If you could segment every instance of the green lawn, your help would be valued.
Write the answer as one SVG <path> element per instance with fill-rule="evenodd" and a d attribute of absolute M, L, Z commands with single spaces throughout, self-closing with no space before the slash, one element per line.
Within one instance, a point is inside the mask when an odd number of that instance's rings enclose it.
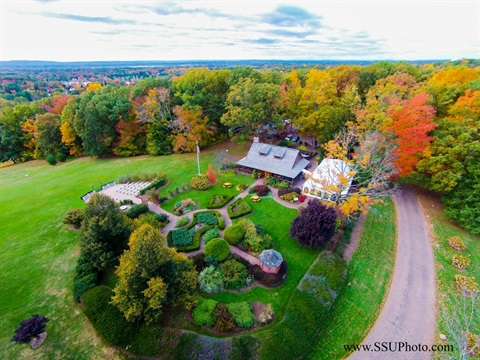
<path fill-rule="evenodd" d="M 322 328 L 315 342 L 314 349 L 309 357 L 311 359 L 341 359 L 347 355 L 343 348 L 343 344 L 360 344 L 373 325 L 378 315 L 385 297 L 387 289 L 393 270 L 395 259 L 395 241 L 396 237 L 395 222 L 395 209 L 392 201 L 388 200 L 381 204 L 376 205 L 367 216 L 358 248 L 348 265 L 346 284 L 335 301 L 333 306 L 323 322 Z"/>
<path fill-rule="evenodd" d="M 84 207 L 80 196 L 104 183 L 114 180 L 127 173 L 166 172 L 172 182 L 183 183 L 197 172 L 195 153 L 160 157 L 145 156 L 123 159 L 118 158 L 98 160 L 83 158 L 51 166 L 42 161 L 36 161 L 0 168 L 0 242 L 2 250 L 0 254 L 2 294 L 0 298 L 0 353 L 6 358 L 97 358 L 114 357 L 115 351 L 109 350 L 95 334 L 82 312 L 73 302 L 71 290 L 74 269 L 79 252 L 77 244 L 78 233 L 70 231 L 61 222 L 68 209 Z M 47 326 L 48 338 L 44 345 L 34 353 L 25 346 L 15 345 L 9 341 L 20 321 L 35 313 L 39 313 L 51 319 Z M 212 151 L 202 151 L 201 160 L 202 172 L 206 171 L 209 163 L 215 164 L 216 157 Z"/>
<path fill-rule="evenodd" d="M 428 219 L 433 228 L 431 234 L 434 238 L 434 244 L 433 248 L 436 264 L 437 290 L 437 308 L 441 310 L 436 313 L 438 322 L 435 342 L 441 345 L 443 342 L 438 335 L 445 334 L 450 340 L 454 337 L 445 329 L 445 313 L 442 309 L 446 307 L 450 318 L 459 318 L 451 315 L 453 308 L 459 309 L 457 302 L 462 303 L 463 297 L 455 285 L 455 275 L 458 274 L 476 278 L 477 283 L 480 283 L 480 237 L 471 234 L 458 226 L 446 218 L 443 213 L 441 204 L 436 197 L 429 193 L 423 192 L 418 195 L 425 213 L 429 215 Z M 459 254 L 469 257 L 471 261 L 470 266 L 463 270 L 456 269 L 452 264 L 452 257 Z M 468 247 L 460 253 L 451 249 L 448 243 L 448 239 L 453 236 L 459 236 Z M 475 334 L 480 334 L 480 318 L 477 305 L 477 316 L 474 315 L 470 330 Z M 460 357 L 457 348 L 453 356 L 455 358 Z M 452 345 L 456 346 L 454 341 Z"/>

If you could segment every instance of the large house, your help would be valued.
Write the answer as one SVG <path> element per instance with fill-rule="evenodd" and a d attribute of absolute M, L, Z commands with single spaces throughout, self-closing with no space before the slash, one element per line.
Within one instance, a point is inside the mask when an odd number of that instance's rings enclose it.
<path fill-rule="evenodd" d="M 255 170 L 261 175 L 275 177 L 286 181 L 292 184 L 303 175 L 302 171 L 310 166 L 310 162 L 301 156 L 299 150 L 267 144 L 259 142 L 253 142 L 248 153 L 244 158 L 237 162 L 237 169 L 251 174 Z"/>
<path fill-rule="evenodd" d="M 349 165 L 342 160 L 336 159 L 325 158 L 313 172 L 304 171 L 308 180 L 303 185 L 302 191 L 305 195 L 322 199 L 322 200 L 335 201 L 338 196 L 343 197 L 348 196 L 353 179 L 353 174 Z"/>

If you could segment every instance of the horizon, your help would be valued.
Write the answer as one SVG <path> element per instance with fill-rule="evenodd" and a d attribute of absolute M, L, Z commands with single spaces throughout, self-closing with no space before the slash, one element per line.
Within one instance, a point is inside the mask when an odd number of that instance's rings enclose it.
<path fill-rule="evenodd" d="M 417 61 L 435 59 L 480 59 L 480 1 L 443 1 L 424 0 L 416 2 L 356 0 L 323 3 L 307 1 L 259 1 L 250 4 L 238 1 L 221 2 L 203 1 L 142 1 L 138 2 L 124 1 L 117 3 L 104 0 L 94 4 L 57 0 L 28 0 L 20 1 L 2 0 L 0 61 L 108 62 L 117 61 L 337 61 Z M 24 30 L 15 31 L 20 24 Z"/>

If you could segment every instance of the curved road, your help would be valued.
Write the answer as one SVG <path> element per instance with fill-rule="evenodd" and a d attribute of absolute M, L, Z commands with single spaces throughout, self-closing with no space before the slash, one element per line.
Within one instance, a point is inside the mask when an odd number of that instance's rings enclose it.
<path fill-rule="evenodd" d="M 386 302 L 375 324 L 365 339 L 362 344 L 371 346 L 372 350 L 368 351 L 364 350 L 355 352 L 348 358 L 352 360 L 363 359 L 430 359 L 430 352 L 398 350 L 401 342 L 416 346 L 420 344 L 431 346 L 434 341 L 436 292 L 435 287 L 435 272 L 433 252 L 429 238 L 424 217 L 413 191 L 407 187 L 403 187 L 400 195 L 395 198 L 398 233 L 396 260 L 393 277 Z M 394 351 L 374 351 L 376 342 L 382 348 L 383 342 Z"/>

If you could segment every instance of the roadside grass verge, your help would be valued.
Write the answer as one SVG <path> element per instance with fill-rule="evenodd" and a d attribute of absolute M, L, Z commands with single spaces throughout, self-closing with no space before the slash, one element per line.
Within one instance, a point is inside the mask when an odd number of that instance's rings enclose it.
<path fill-rule="evenodd" d="M 447 354 L 453 358 L 461 358 L 459 346 L 453 339 L 453 334 L 446 329 L 447 321 L 451 324 L 460 324 L 461 319 L 459 305 L 463 305 L 464 299 L 469 303 L 469 297 L 464 297 L 455 284 L 455 275 L 459 274 L 475 278 L 476 282 L 480 284 L 480 236 L 476 236 L 461 228 L 445 217 L 442 205 L 438 196 L 426 191 L 417 191 L 418 198 L 427 217 L 431 237 L 433 238 L 433 245 L 436 267 L 437 291 L 437 327 L 435 339 L 435 344 L 450 344 L 455 346 L 455 353 Z M 470 258 L 470 264 L 465 270 L 459 270 L 452 265 L 452 259 L 454 255 L 461 255 Z M 466 249 L 461 252 L 454 251 L 448 244 L 448 239 L 454 236 L 459 236 L 466 245 Z M 477 306 L 477 316 L 474 316 L 469 331 L 480 336 L 480 316 L 478 316 L 478 302 Z M 440 338 L 440 334 L 444 334 L 447 338 L 447 343 Z M 467 331 L 465 327 L 461 326 L 462 331 Z M 454 311 L 458 312 L 454 316 Z M 445 358 L 445 354 L 440 354 Z"/>
<path fill-rule="evenodd" d="M 324 320 L 319 334 L 315 340 L 313 351 L 307 358 L 311 359 L 341 359 L 348 355 L 342 345 L 347 344 L 360 344 L 374 324 L 381 310 L 393 272 L 395 260 L 396 229 L 395 210 L 392 199 L 387 199 L 381 204 L 375 205 L 370 211 L 367 216 L 361 236 L 359 246 L 348 265 L 346 284 L 336 299 L 332 308 Z"/>

